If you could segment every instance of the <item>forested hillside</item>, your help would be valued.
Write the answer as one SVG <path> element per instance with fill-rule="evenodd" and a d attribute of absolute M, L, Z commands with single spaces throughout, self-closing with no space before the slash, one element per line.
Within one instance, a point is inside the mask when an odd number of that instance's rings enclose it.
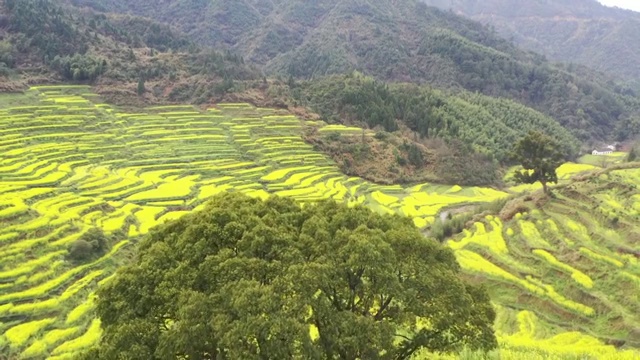
<path fill-rule="evenodd" d="M 292 98 L 298 105 L 311 110 L 330 123 L 341 123 L 379 130 L 374 137 L 345 137 L 311 131 L 307 135 L 307 140 L 331 156 L 340 166 L 343 172 L 381 183 L 429 182 L 452 183 L 463 185 L 484 185 L 500 183 L 498 174 L 499 164 L 509 163 L 513 144 L 532 130 L 538 130 L 551 135 L 561 146 L 561 152 L 569 159 L 575 159 L 579 149 L 579 141 L 553 119 L 511 100 L 492 98 L 478 93 L 441 91 L 425 85 L 403 84 L 389 84 L 355 72 L 347 75 L 335 75 L 315 80 L 292 82 L 287 86 L 272 85 L 268 91 L 274 97 Z"/>
<path fill-rule="evenodd" d="M 546 55 L 552 60 L 580 63 L 597 70 L 610 72 L 624 79 L 633 79 L 640 82 L 640 46 L 630 46 L 637 43 L 640 36 L 640 13 L 614 8 L 605 7 L 596 0 L 558 0 L 550 1 L 490 0 L 423 0 L 425 3 L 458 13 L 491 25 L 502 35 L 523 47 Z"/>
<path fill-rule="evenodd" d="M 200 81 L 208 83 L 211 87 L 210 96 L 225 92 L 230 86 L 231 79 L 243 79 L 258 78 L 258 71 L 246 65 L 241 57 L 222 51 L 217 51 L 195 44 L 185 36 L 169 26 L 146 19 L 130 16 L 98 13 L 65 6 L 46 0 L 5 0 L 0 7 L 0 76 L 6 77 L 5 88 L 20 81 L 27 82 L 63 81 L 88 82 L 106 85 L 114 83 L 124 84 L 133 83 L 130 90 L 136 92 L 135 83 L 141 83 L 141 90 L 145 90 L 144 82 L 189 80 L 193 83 Z"/>
<path fill-rule="evenodd" d="M 280 0 L 258 1 L 174 1 L 169 4 L 163 1 L 132 2 L 121 0 L 98 1 L 94 0 L 72 0 L 76 4 L 107 11 L 127 12 L 174 24 L 192 39 L 202 44 L 232 49 L 272 74 L 290 75 L 306 79 L 357 70 L 385 81 L 427 83 L 440 88 L 461 89 L 493 96 L 510 98 L 553 117 L 582 140 L 612 136 L 620 120 L 625 121 L 639 108 L 631 90 L 614 84 L 605 76 L 586 69 L 550 64 L 544 57 L 522 51 L 486 27 L 451 13 L 438 10 L 416 0 L 402 1 L 383 0 L 374 2 L 357 0 L 286 1 Z"/>

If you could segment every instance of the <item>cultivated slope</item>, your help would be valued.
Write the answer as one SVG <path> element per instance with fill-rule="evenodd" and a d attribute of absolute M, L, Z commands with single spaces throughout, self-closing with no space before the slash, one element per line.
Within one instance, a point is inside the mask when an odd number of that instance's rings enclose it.
<path fill-rule="evenodd" d="M 307 124 L 292 116 L 270 109 L 259 109 L 246 104 L 222 104 L 203 112 L 191 106 L 156 107 L 128 113 L 99 102 L 85 87 L 45 86 L 31 89 L 27 95 L 5 95 L 0 98 L 0 332 L 0 353 L 37 359 L 51 354 L 66 358 L 97 341 L 101 330 L 92 315 L 92 293 L 97 283 L 108 277 L 127 255 L 130 242 L 156 225 L 202 207 L 208 198 L 222 191 L 238 191 L 261 198 L 274 194 L 294 198 L 302 202 L 330 198 L 353 205 L 364 204 L 383 213 L 402 213 L 413 218 L 416 225 L 423 227 L 432 222 L 441 208 L 452 204 L 485 202 L 506 197 L 507 193 L 487 188 L 465 188 L 424 184 L 409 188 L 398 186 L 381 186 L 340 173 L 334 163 L 302 141 L 302 126 L 314 126 L 320 132 L 362 137 L 362 129 L 318 123 Z M 82 235 L 95 228 L 101 229 L 113 238 L 107 253 L 85 263 L 72 262 L 66 252 Z"/>
<path fill-rule="evenodd" d="M 318 132 L 361 138 L 363 130 L 318 122 L 308 123 L 274 109 L 255 108 L 246 104 L 221 104 L 204 112 L 191 106 L 165 106 L 126 112 L 103 103 L 85 87 L 44 86 L 31 89 L 26 95 L 5 95 L 0 98 L 0 322 L 0 353 L 10 357 L 66 359 L 94 344 L 100 337 L 100 323 L 92 316 L 93 292 L 132 253 L 131 243 L 155 225 L 201 208 L 208 198 L 222 191 L 238 191 L 260 198 L 275 194 L 305 202 L 328 198 L 354 205 L 363 204 L 382 213 L 397 213 L 412 217 L 416 225 L 423 228 L 434 222 L 441 209 L 504 199 L 509 193 L 486 188 L 422 184 L 410 187 L 382 186 L 340 173 L 333 162 L 302 141 L 303 127 L 316 127 Z M 545 351 L 557 354 L 557 348 L 571 349 L 576 354 L 625 356 L 597 341 L 595 337 L 620 345 L 637 345 L 638 281 L 639 273 L 636 217 L 640 200 L 636 187 L 639 170 L 625 170 L 564 188 L 553 202 L 510 221 L 487 217 L 463 238 L 449 242 L 470 279 L 489 284 L 500 314 L 497 326 L 506 355 Z M 105 253 L 86 262 L 71 262 L 66 252 L 84 234 L 97 227 L 113 239 Z M 567 165 L 560 172 L 562 178 L 591 167 Z M 576 329 L 583 333 L 565 333 Z"/>
<path fill-rule="evenodd" d="M 499 305 L 500 317 L 497 322 L 497 330 L 505 334 L 523 332 L 522 336 L 530 341 L 547 338 L 562 331 L 579 331 L 617 346 L 640 347 L 640 261 L 640 228 L 638 221 L 640 214 L 640 191 L 637 186 L 640 179 L 640 167 L 627 169 L 605 172 L 576 181 L 555 191 L 555 198 L 549 201 L 535 196 L 516 199 L 508 203 L 498 217 L 489 216 L 475 224 L 472 229 L 448 243 L 456 252 L 459 262 L 472 279 L 487 284 L 493 300 Z M 589 348 L 582 349 L 579 336 L 567 336 L 564 340 L 552 341 L 546 345 L 551 353 L 562 350 L 562 346 L 577 356 L 582 350 L 589 357 Z M 522 325 L 521 317 L 535 316 L 538 325 Z M 525 344 L 524 339 L 506 337 L 503 341 Z"/>

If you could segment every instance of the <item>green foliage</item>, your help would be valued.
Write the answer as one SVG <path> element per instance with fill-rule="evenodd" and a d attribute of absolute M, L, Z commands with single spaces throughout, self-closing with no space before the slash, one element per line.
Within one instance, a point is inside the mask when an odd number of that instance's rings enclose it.
<path fill-rule="evenodd" d="M 140 96 L 144 94 L 146 90 L 145 86 L 145 82 L 143 78 L 139 78 L 141 79 L 138 82 L 137 88 L 137 92 L 138 96 Z"/>
<path fill-rule="evenodd" d="M 424 86 L 420 87 L 412 85 L 400 84 L 389 85 L 357 73 L 344 76 L 335 76 L 302 83 L 298 86 L 302 88 L 297 100 L 317 112 L 324 118 L 335 122 L 348 120 L 360 122 L 370 127 L 381 127 L 388 131 L 393 131 L 398 128 L 397 121 L 401 122 L 420 137 L 438 137 L 446 139 L 458 138 L 473 147 L 462 151 L 461 146 L 456 146 L 460 151 L 449 156 L 455 158 L 476 152 L 488 154 L 500 161 L 506 160 L 510 154 L 512 144 L 532 130 L 543 131 L 553 137 L 562 147 L 562 151 L 573 157 L 577 152 L 577 140 L 553 120 L 529 108 L 505 99 L 495 99 L 477 94 L 463 93 L 452 95 Z"/>
<path fill-rule="evenodd" d="M 102 74 L 106 71 L 106 61 L 102 59 L 87 55 L 76 54 L 70 57 L 66 56 L 62 57 L 56 56 L 51 63 L 51 67 L 56 70 L 67 80 L 80 81 L 94 81 Z"/>
<path fill-rule="evenodd" d="M 640 136 L 640 114 L 636 114 L 636 115 L 625 118 L 618 122 L 614 131 L 614 134 L 617 139 L 621 141 L 627 139 L 631 139 Z"/>
<path fill-rule="evenodd" d="M 92 228 L 83 235 L 80 239 L 85 241 L 89 243 L 94 249 L 97 253 L 103 254 L 107 252 L 109 245 L 109 239 L 100 228 Z"/>
<path fill-rule="evenodd" d="M 39 60 L 66 80 L 81 81 L 93 81 L 102 76 L 121 82 L 137 82 L 140 76 L 149 79 L 167 78 L 174 84 L 179 76 L 205 78 L 207 88 L 195 86 L 187 92 L 189 100 L 226 93 L 234 88 L 228 86 L 230 81 L 258 78 L 258 71 L 245 64 L 243 57 L 227 52 L 217 51 L 204 47 L 199 47 L 167 25 L 134 16 L 119 16 L 111 14 L 100 14 L 50 0 L 9 0 L 6 7 L 8 11 L 8 40 L 0 43 L 0 64 L 7 63 L 0 70 L 5 73 L 18 61 L 31 67 Z M 166 52 L 160 56 L 157 51 Z M 109 60 L 108 68 L 104 58 Z M 12 50 L 7 44 L 13 44 Z M 222 90 L 213 87 L 219 85 Z"/>
<path fill-rule="evenodd" d="M 447 219 L 443 220 L 439 218 L 431 225 L 429 232 L 429 236 L 434 238 L 441 242 L 459 233 L 464 229 L 466 225 L 473 217 L 472 215 L 460 215 Z"/>
<path fill-rule="evenodd" d="M 633 162 L 637 160 L 638 156 L 637 152 L 638 152 L 637 148 L 635 146 L 633 147 L 632 147 L 629 153 L 627 158 L 627 162 Z"/>
<path fill-rule="evenodd" d="M 233 79 L 239 80 L 256 79 L 256 73 L 245 65 L 244 59 L 240 56 L 229 51 L 219 52 L 206 48 L 189 56 L 189 68 L 191 72 L 199 74 L 212 75 L 216 75 L 223 78 L 227 81 L 231 81 L 231 88 Z"/>
<path fill-rule="evenodd" d="M 14 50 L 13 46 L 10 42 L 6 41 L 0 41 L 0 64 L 2 64 L 7 67 L 11 68 L 14 64 Z"/>
<path fill-rule="evenodd" d="M 410 164 L 417 168 L 423 167 L 425 165 L 425 161 L 424 156 L 422 152 L 418 146 L 412 143 L 407 145 L 406 146 L 406 147 L 408 155 L 408 160 Z"/>
<path fill-rule="evenodd" d="M 463 283 L 458 276 L 459 268 L 451 251 L 422 236 L 409 219 L 396 216 L 380 216 L 363 207 L 350 208 L 327 201 L 301 207 L 291 200 L 271 198 L 264 202 L 235 194 L 225 194 L 217 197 L 201 212 L 190 215 L 156 229 L 141 243 L 137 262 L 123 269 L 98 291 L 97 310 L 104 329 L 102 344 L 84 357 L 94 359 L 139 358 L 152 359 L 183 357 L 200 358 L 284 359 L 289 358 L 328 359 L 407 359 L 420 349 L 445 352 L 457 350 L 466 345 L 473 349 L 493 349 L 497 344 L 491 328 L 495 315 L 485 291 Z"/>
<path fill-rule="evenodd" d="M 63 9 L 52 2 L 47 0 L 6 0 L 5 4 L 10 13 L 10 30 L 23 33 L 28 37 L 29 46 L 38 49 L 41 56 L 52 59 L 56 56 L 68 55 L 77 53 L 84 54 L 88 49 L 88 42 L 84 41 L 84 36 L 69 20 Z"/>
<path fill-rule="evenodd" d="M 84 262 L 90 260 L 94 254 L 94 250 L 93 246 L 84 240 L 78 240 L 71 244 L 69 251 L 69 257 L 73 260 L 79 262 Z"/>
<path fill-rule="evenodd" d="M 77 241 L 73 242 L 69 248 L 69 257 L 76 262 L 87 262 L 103 255 L 109 250 L 109 239 L 100 228 L 92 228 L 80 237 Z"/>
<path fill-rule="evenodd" d="M 515 171 L 514 178 L 517 183 L 532 184 L 539 181 L 543 186 L 545 193 L 548 193 L 547 183 L 557 183 L 558 179 L 556 169 L 565 162 L 564 154 L 559 149 L 559 145 L 550 137 L 539 132 L 531 132 L 514 146 L 514 159 L 521 164 L 524 170 Z"/>
<path fill-rule="evenodd" d="M 606 7 L 595 1 L 557 1 L 549 2 L 509 0 L 478 1 L 472 0 L 422 0 L 428 4 L 439 7 L 444 10 L 452 10 L 475 19 L 486 21 L 496 29 L 499 34 L 515 42 L 524 48 L 544 54 L 556 61 L 560 61 L 584 64 L 591 68 L 610 72 L 623 79 L 640 78 L 640 71 L 637 66 L 640 55 L 640 49 L 627 45 L 636 40 L 640 31 L 640 17 L 637 13 Z M 493 14 L 489 18 L 484 14 Z"/>
<path fill-rule="evenodd" d="M 89 26 L 106 35 L 114 37 L 115 39 L 136 47 L 148 46 L 153 49 L 163 52 L 171 50 L 188 50 L 194 46 L 187 38 L 178 34 L 169 26 L 152 21 L 148 19 L 133 16 L 115 17 L 107 17 L 101 14 L 90 18 L 89 22 Z M 91 26 L 92 22 L 95 26 Z"/>
<path fill-rule="evenodd" d="M 499 178 L 498 174 L 500 166 L 498 162 L 492 160 L 482 153 L 475 152 L 469 144 L 456 139 L 451 139 L 445 151 L 438 154 L 436 166 L 436 174 L 441 181 L 448 184 L 471 185 L 486 185 L 499 183 Z"/>

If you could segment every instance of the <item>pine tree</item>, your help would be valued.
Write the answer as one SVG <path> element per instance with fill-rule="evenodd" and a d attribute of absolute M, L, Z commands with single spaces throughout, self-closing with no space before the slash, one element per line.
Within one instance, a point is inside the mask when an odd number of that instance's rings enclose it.
<path fill-rule="evenodd" d="M 140 96 L 146 92 L 145 83 L 144 79 L 142 78 L 140 78 L 140 79 L 137 86 L 137 92 L 138 96 Z"/>
<path fill-rule="evenodd" d="M 637 151 L 635 147 L 632 147 L 628 155 L 627 160 L 628 162 L 632 162 L 636 161 L 638 156 L 637 155 Z"/>

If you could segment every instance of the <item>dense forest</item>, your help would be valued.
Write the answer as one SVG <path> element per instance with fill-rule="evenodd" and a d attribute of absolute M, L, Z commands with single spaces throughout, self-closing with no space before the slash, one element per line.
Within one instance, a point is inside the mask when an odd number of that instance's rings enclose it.
<path fill-rule="evenodd" d="M 617 123 L 626 121 L 640 107 L 631 88 L 615 84 L 605 75 L 581 67 L 554 65 L 542 56 L 520 50 L 489 28 L 446 11 L 442 11 L 415 0 L 400 3 L 388 0 L 367 2 L 357 0 L 287 1 L 278 0 L 262 1 L 176 1 L 167 6 L 159 0 L 145 2 L 74 0 L 74 4 L 80 4 L 103 10 L 131 13 L 174 24 L 197 43 L 232 49 L 249 61 L 260 65 L 267 73 L 309 79 L 356 70 L 384 81 L 426 83 L 439 88 L 463 90 L 512 99 L 554 118 L 581 140 L 604 139 L 614 134 Z"/>
<path fill-rule="evenodd" d="M 637 42 L 640 35 L 640 13 L 604 6 L 596 0 L 577 0 L 535 1 L 503 0 L 484 1 L 472 0 L 421 0 L 428 4 L 463 15 L 495 27 L 498 33 L 522 47 L 543 54 L 556 61 L 573 62 L 586 65 L 593 69 L 611 73 L 624 80 L 631 80 L 640 85 L 640 69 L 637 65 L 640 60 L 640 46 L 628 46 Z"/>
<path fill-rule="evenodd" d="M 225 79 L 244 79 L 259 78 L 259 71 L 247 65 L 241 57 L 226 51 L 215 51 L 204 46 L 196 45 L 185 36 L 168 26 L 143 18 L 83 11 L 46 0 L 6 0 L 3 7 L 6 14 L 0 24 L 6 30 L 0 33 L 0 71 L 10 78 L 17 74 L 27 78 L 33 76 L 53 78 L 49 72 L 54 71 L 63 81 L 121 81 L 126 82 L 142 80 L 171 79 L 198 76 L 214 79 L 223 87 Z"/>
<path fill-rule="evenodd" d="M 334 76 L 314 81 L 301 82 L 294 93 L 304 105 L 309 107 L 328 120 L 336 122 L 340 119 L 350 119 L 371 128 L 379 127 L 389 132 L 398 130 L 399 126 L 404 126 L 414 132 L 414 138 L 424 138 L 435 137 L 447 139 L 457 138 L 471 145 L 479 152 L 489 155 L 502 162 L 508 159 L 513 144 L 530 130 L 538 130 L 548 133 L 564 146 L 563 151 L 569 159 L 578 153 L 578 142 L 571 134 L 552 119 L 540 113 L 510 100 L 493 98 L 475 93 L 466 92 L 451 94 L 428 87 L 405 84 L 387 84 L 357 73 L 343 76 Z"/>

